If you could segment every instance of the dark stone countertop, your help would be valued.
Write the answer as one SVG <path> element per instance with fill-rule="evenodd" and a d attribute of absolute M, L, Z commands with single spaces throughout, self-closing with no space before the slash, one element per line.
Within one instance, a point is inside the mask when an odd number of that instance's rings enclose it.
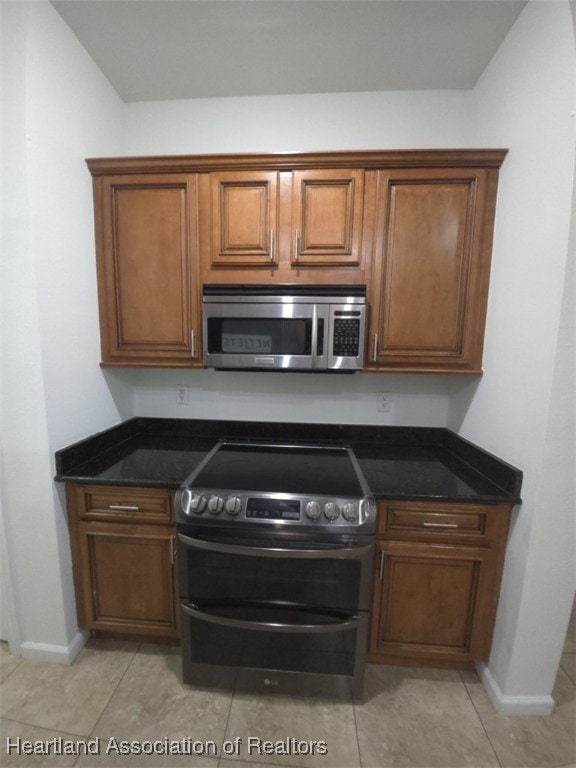
<path fill-rule="evenodd" d="M 350 445 L 353 449 L 370 488 L 376 498 L 460 501 L 471 503 L 519 503 L 523 473 L 445 428 L 429 428 L 253 422 L 163 419 L 136 417 L 56 452 L 56 480 L 115 485 L 178 488 L 220 438 Z"/>

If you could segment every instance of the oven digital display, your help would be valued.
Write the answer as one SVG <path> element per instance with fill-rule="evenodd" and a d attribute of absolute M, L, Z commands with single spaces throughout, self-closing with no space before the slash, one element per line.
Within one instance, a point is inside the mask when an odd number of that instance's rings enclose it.
<path fill-rule="evenodd" d="M 247 501 L 246 514 L 246 518 L 274 520 L 300 520 L 300 502 L 297 500 L 289 500 L 258 498 L 253 498 L 249 497 Z"/>
<path fill-rule="evenodd" d="M 222 348 L 222 352 L 229 353 L 272 353 L 272 337 L 269 335 L 264 335 L 245 333 L 229 333 L 223 332 L 221 338 Z"/>

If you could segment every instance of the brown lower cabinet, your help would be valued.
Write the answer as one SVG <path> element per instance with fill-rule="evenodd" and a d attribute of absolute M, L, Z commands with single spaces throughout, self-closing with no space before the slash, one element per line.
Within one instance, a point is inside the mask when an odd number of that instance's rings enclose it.
<path fill-rule="evenodd" d="M 424 502 L 379 501 L 373 600 L 368 660 L 375 663 L 468 667 L 488 657 L 498 599 L 511 506 Z M 99 634 L 141 638 L 157 642 L 177 643 L 179 639 L 178 604 L 176 593 L 175 542 L 172 506 L 173 495 L 169 490 L 69 483 L 66 488 L 79 626 Z"/>
<path fill-rule="evenodd" d="M 67 499 L 79 627 L 99 633 L 138 637 L 159 642 L 177 642 L 179 637 L 175 576 L 175 535 L 172 514 L 172 493 L 157 489 L 67 484 Z"/>
<path fill-rule="evenodd" d="M 378 502 L 378 528 L 376 546 L 374 589 L 368 659 L 373 662 L 432 666 L 471 667 L 489 656 L 499 592 L 511 505 L 476 505 L 428 502 Z"/>

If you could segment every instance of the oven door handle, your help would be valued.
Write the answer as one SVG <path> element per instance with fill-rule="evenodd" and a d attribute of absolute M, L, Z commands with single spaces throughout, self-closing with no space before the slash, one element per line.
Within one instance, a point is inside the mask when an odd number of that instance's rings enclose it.
<path fill-rule="evenodd" d="M 192 604 L 181 603 L 182 611 L 193 618 L 219 625 L 235 628 L 271 632 L 294 633 L 324 633 L 357 629 L 360 624 L 360 616 L 353 615 L 346 619 L 329 623 L 315 624 L 289 624 L 277 622 L 263 622 L 244 620 L 220 616 L 202 611 Z"/>
<path fill-rule="evenodd" d="M 237 545 L 233 545 L 194 538 L 178 533 L 178 539 L 182 544 L 200 549 L 227 554 L 250 556 L 257 556 L 274 558 L 311 559 L 325 559 L 329 558 L 348 559 L 357 559 L 370 554 L 373 550 L 373 544 L 348 546 L 340 548 L 320 549 L 297 549 L 269 547 L 253 547 Z"/>

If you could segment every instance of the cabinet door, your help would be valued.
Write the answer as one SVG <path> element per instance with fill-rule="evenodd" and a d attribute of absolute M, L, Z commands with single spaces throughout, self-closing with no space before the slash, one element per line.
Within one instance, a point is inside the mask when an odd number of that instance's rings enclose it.
<path fill-rule="evenodd" d="M 228 267 L 247 266 L 273 266 L 277 264 L 277 250 L 276 246 L 278 181 L 276 172 L 260 171 L 240 171 L 236 172 L 211 173 L 212 242 L 211 265 L 224 265 Z"/>
<path fill-rule="evenodd" d="M 88 629 L 168 639 L 177 639 L 177 619 L 174 574 L 174 537 L 171 530 L 156 527 L 81 523 L 78 529 L 80 555 L 82 563 L 84 626 Z"/>
<path fill-rule="evenodd" d="M 196 189 L 194 175 L 154 175 L 102 177 L 96 180 L 97 243 L 103 363 L 118 364 L 192 365 L 200 363 L 199 332 L 200 313 L 196 235 Z"/>
<path fill-rule="evenodd" d="M 474 547 L 393 542 L 378 542 L 377 566 L 371 633 L 371 653 L 382 656 L 387 660 L 402 659 L 416 663 L 420 658 L 427 661 L 468 663 L 484 658 L 489 646 L 485 629 L 491 630 L 491 623 L 485 619 L 494 605 L 492 556 L 489 550 Z"/>
<path fill-rule="evenodd" d="M 339 170 L 311 170 L 295 172 L 293 178 L 294 243 L 291 261 L 293 265 L 357 266 L 360 262 L 363 191 L 363 171 L 359 169 L 343 169 Z"/>
<path fill-rule="evenodd" d="M 378 227 L 372 282 L 370 288 L 371 321 L 370 332 L 372 365 L 401 370 L 458 370 L 472 372 L 480 372 L 487 296 L 497 172 L 483 169 L 430 169 L 421 171 L 411 170 L 381 172 L 379 184 Z"/>

